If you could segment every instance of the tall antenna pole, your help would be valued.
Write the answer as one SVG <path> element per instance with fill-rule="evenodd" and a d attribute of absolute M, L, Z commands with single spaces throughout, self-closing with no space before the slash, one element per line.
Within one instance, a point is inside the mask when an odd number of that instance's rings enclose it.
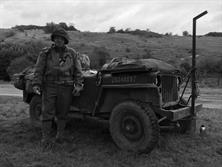
<path fill-rule="evenodd" d="M 193 18 L 193 31 L 192 42 L 193 40 L 192 45 L 192 75 L 191 79 L 192 83 L 192 95 L 191 108 L 191 112 L 193 119 L 194 119 L 192 124 L 190 128 L 191 128 L 190 130 L 194 132 L 195 132 L 196 128 L 196 114 L 195 107 L 196 91 L 196 20 L 208 13 L 209 12 L 205 11 L 201 13 L 200 14 Z"/>

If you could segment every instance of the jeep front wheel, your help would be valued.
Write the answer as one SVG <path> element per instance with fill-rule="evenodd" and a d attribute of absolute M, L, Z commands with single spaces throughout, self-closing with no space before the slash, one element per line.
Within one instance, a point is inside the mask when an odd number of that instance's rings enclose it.
<path fill-rule="evenodd" d="M 122 149 L 125 150 L 142 153 L 144 152 L 147 153 L 151 151 L 155 147 L 158 142 L 159 138 L 159 126 L 157 122 L 157 119 L 153 111 L 149 105 L 144 103 L 140 103 L 133 101 L 127 101 L 120 103 L 114 107 L 110 119 L 110 132 L 113 139 L 117 146 Z"/>
<path fill-rule="evenodd" d="M 36 127 L 40 127 L 41 125 L 40 117 L 41 115 L 42 110 L 41 107 L 42 106 L 41 101 L 41 96 L 35 95 L 34 95 L 31 100 L 30 105 L 29 112 L 30 118 L 30 122 L 32 126 Z"/>

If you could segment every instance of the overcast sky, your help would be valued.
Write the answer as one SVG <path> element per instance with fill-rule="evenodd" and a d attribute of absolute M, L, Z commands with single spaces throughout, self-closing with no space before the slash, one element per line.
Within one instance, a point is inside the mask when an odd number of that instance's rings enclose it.
<path fill-rule="evenodd" d="M 154 32 L 163 33 L 170 32 L 181 35 L 182 31 L 186 30 L 192 33 L 192 18 L 204 11 L 207 10 L 208 14 L 198 20 L 197 27 L 197 34 L 205 34 L 209 32 L 222 32 L 222 0 L 0 0 L 0 28 L 9 28 L 18 25 L 28 25 L 32 24 L 37 25 L 44 25 L 48 22 L 52 22 L 59 23 L 59 22 L 74 23 L 75 27 L 81 31 L 102 32 L 107 32 L 111 26 L 115 26 L 117 30 L 122 28 L 123 29 L 129 28 L 134 29 L 142 29 L 146 30 L 147 28 Z"/>

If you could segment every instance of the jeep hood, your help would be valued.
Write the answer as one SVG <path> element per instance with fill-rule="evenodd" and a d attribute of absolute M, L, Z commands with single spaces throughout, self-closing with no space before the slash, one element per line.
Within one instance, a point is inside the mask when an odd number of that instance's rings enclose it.
<path fill-rule="evenodd" d="M 157 72 L 164 73 L 177 74 L 181 72 L 175 67 L 163 61 L 155 59 L 135 59 L 117 58 L 119 59 L 115 59 L 111 60 L 111 62 L 106 64 L 102 67 L 101 72 L 109 72 L 113 73 L 128 72 L 138 71 L 143 72 L 141 71 Z"/>

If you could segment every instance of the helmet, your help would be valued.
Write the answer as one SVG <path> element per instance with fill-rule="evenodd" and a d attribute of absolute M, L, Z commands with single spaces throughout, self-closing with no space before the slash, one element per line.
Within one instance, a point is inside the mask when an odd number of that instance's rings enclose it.
<path fill-rule="evenodd" d="M 65 44 L 68 44 L 69 40 L 69 37 L 67 33 L 63 28 L 58 28 L 60 29 L 56 29 L 51 35 L 51 40 L 54 41 L 55 36 L 59 36 L 64 38 L 65 42 Z"/>

